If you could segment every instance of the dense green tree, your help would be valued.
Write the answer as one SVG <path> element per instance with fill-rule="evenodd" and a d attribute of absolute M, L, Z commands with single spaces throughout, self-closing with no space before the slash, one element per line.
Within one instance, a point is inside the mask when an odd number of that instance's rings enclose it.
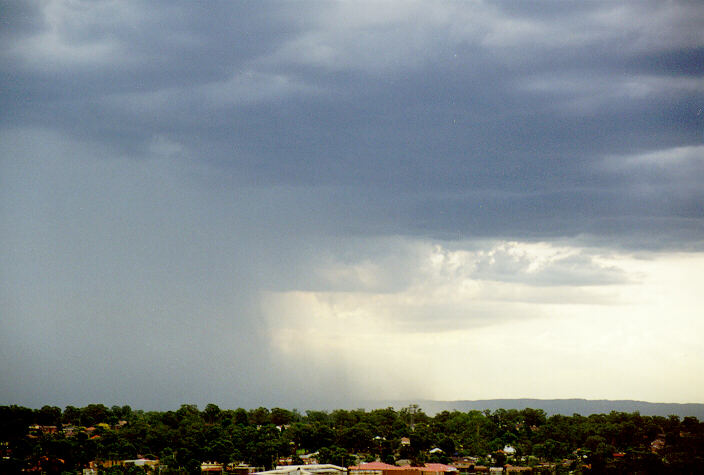
<path fill-rule="evenodd" d="M 306 413 L 305 421 L 311 423 L 326 424 L 330 424 L 331 420 L 330 416 L 327 411 L 308 410 Z"/>
<path fill-rule="evenodd" d="M 111 414 L 109 409 L 104 404 L 89 404 L 89 405 L 81 409 L 80 420 L 80 424 L 84 426 L 93 426 L 99 423 L 107 423 Z"/>
<path fill-rule="evenodd" d="M 234 411 L 234 420 L 235 424 L 242 425 L 247 425 L 248 423 L 248 417 L 247 412 L 244 408 L 239 408 Z"/>
<path fill-rule="evenodd" d="M 347 467 L 351 465 L 355 462 L 355 457 L 343 448 L 333 445 L 334 446 L 320 448 L 318 456 L 320 463 L 332 464 L 344 467 Z"/>
<path fill-rule="evenodd" d="M 338 435 L 336 439 L 337 444 L 354 452 L 366 452 L 372 450 L 374 446 L 374 438 L 372 430 L 367 423 L 360 422 L 350 427 L 341 426 L 341 428 L 337 428 L 336 432 Z"/>
<path fill-rule="evenodd" d="M 57 426 L 61 425 L 62 416 L 62 412 L 60 408 L 55 406 L 44 405 L 38 412 L 35 419 L 37 423 L 41 425 L 52 426 Z"/>
<path fill-rule="evenodd" d="M 270 417 L 271 423 L 278 426 L 286 425 L 291 423 L 293 419 L 293 412 L 284 409 L 276 407 L 271 410 Z"/>
<path fill-rule="evenodd" d="M 196 404 L 182 404 L 180 408 L 176 412 L 179 421 L 196 421 L 200 420 L 200 412 Z"/>
<path fill-rule="evenodd" d="M 355 425 L 359 420 L 354 412 L 343 410 L 335 410 L 330 414 L 330 418 L 335 428 L 351 427 Z"/>
<path fill-rule="evenodd" d="M 221 411 L 219 407 L 215 404 L 209 402 L 204 409 L 202 415 L 206 423 L 212 424 L 218 421 L 221 415 Z"/>
<path fill-rule="evenodd" d="M 13 441 L 24 438 L 27 434 L 27 429 L 29 425 L 33 424 L 35 420 L 34 411 L 24 407 L 14 405 L 10 406 L 0 406 L 0 441 Z"/>
<path fill-rule="evenodd" d="M 271 418 L 270 411 L 266 408 L 260 407 L 250 411 L 248 415 L 249 423 L 255 425 L 263 425 L 271 423 Z"/>
<path fill-rule="evenodd" d="M 62 414 L 62 423 L 68 425 L 80 425 L 81 410 L 73 406 L 69 405 L 64 410 Z"/>

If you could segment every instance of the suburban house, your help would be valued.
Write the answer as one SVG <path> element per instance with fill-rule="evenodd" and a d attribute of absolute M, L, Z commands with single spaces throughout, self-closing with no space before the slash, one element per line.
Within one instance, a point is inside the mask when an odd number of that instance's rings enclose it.
<path fill-rule="evenodd" d="M 458 472 L 457 468 L 452 466 L 438 463 L 427 463 L 423 466 L 400 466 L 392 465 L 380 462 L 372 462 L 368 463 L 363 463 L 357 466 L 349 467 L 349 475 L 431 475 L 454 474 Z"/>
<path fill-rule="evenodd" d="M 221 474 L 223 473 L 223 464 L 215 462 L 202 462 L 201 465 L 201 473 L 216 474 L 218 473 Z"/>
<path fill-rule="evenodd" d="M 258 472 L 254 475 L 347 475 L 347 470 L 346 468 L 330 464 L 308 464 L 306 465 L 293 465 L 277 466 L 275 470 L 273 470 Z"/>

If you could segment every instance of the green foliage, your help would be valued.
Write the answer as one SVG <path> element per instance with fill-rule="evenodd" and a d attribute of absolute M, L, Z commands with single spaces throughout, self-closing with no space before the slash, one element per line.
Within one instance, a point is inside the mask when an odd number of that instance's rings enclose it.
<path fill-rule="evenodd" d="M 469 455 L 485 459 L 490 453 L 495 463 L 514 462 L 536 466 L 540 462 L 556 462 L 556 470 L 580 470 L 584 464 L 591 464 L 592 472 L 634 473 L 704 473 L 704 424 L 694 417 L 652 417 L 623 413 L 547 417 L 543 410 L 444 411 L 431 418 L 418 410 L 385 408 L 371 411 L 360 410 L 309 411 L 303 416 L 298 411 L 276 408 L 222 410 L 216 404 L 208 404 L 202 412 L 194 405 L 184 404 L 176 411 L 146 412 L 118 406 L 107 407 L 101 404 L 92 404 L 82 408 L 45 406 L 37 410 L 16 406 L 0 406 L 1 473 L 14 473 L 38 467 L 49 472 L 77 472 L 93 460 L 122 460 L 148 456 L 161 459 L 163 473 L 199 473 L 201 461 L 243 462 L 271 469 L 279 457 L 289 456 L 318 451 L 320 462 L 346 466 L 355 463 L 358 455 L 363 461 L 380 460 L 391 464 L 398 458 L 410 459 L 413 463 L 448 462 L 453 455 Z M 142 473 L 142 467 L 111 467 L 110 473 Z M 665 446 L 657 452 L 651 451 L 650 443 L 657 438 L 665 440 Z M 508 444 L 517 449 L 517 457 L 506 457 L 502 450 Z M 410 438 L 410 445 L 401 445 L 401 437 Z M 443 451 L 429 454 L 436 446 Z"/>
<path fill-rule="evenodd" d="M 249 423 L 255 425 L 263 425 L 271 423 L 271 416 L 268 408 L 260 407 L 249 412 L 248 417 Z"/>
<path fill-rule="evenodd" d="M 355 462 L 355 457 L 343 448 L 334 445 L 330 447 L 322 447 L 319 451 L 318 458 L 320 463 L 331 464 L 346 467 L 351 465 Z"/>

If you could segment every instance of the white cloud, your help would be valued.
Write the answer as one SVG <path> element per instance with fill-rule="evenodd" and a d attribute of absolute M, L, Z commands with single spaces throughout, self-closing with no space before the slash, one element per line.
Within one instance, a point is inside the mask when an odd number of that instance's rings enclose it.
<path fill-rule="evenodd" d="M 340 2 L 307 14 L 309 21 L 301 34 L 285 43 L 272 55 L 262 60 L 268 63 L 292 62 L 323 67 L 335 70 L 354 69 L 377 72 L 401 69 L 418 66 L 442 53 L 442 48 L 455 47 L 465 42 L 479 42 L 489 27 L 483 23 L 491 23 L 496 11 L 480 2 L 466 2 L 462 4 L 415 2 Z M 446 38 L 450 43 L 440 44 L 438 38 Z"/>
<path fill-rule="evenodd" d="M 605 159 L 605 166 L 614 169 L 631 169 L 635 167 L 646 168 L 670 169 L 690 165 L 704 165 L 704 145 L 674 147 L 669 149 L 657 150 L 633 155 L 623 156 L 610 156 Z"/>
<path fill-rule="evenodd" d="M 620 3 L 616 5 L 592 4 L 584 8 L 561 11 L 545 18 L 519 8 L 502 8 L 493 3 L 481 1 L 449 2 L 384 1 L 374 2 L 299 3 L 296 9 L 272 14 L 296 28 L 300 32 L 257 60 L 267 64 L 293 63 L 319 66 L 335 70 L 354 69 L 379 72 L 414 67 L 443 56 L 449 57 L 468 48 L 481 48 L 497 54 L 499 60 L 520 60 L 558 50 L 614 42 L 620 44 L 624 51 L 637 52 L 700 46 L 704 44 L 701 9 L 683 2 L 669 2 L 665 5 L 639 2 Z M 159 60 L 157 50 L 140 57 L 145 49 L 133 47 L 134 33 L 154 28 L 169 47 L 198 46 L 204 38 L 197 38 L 188 28 L 189 9 L 178 6 L 109 1 L 53 1 L 42 2 L 43 28 L 17 41 L 10 52 L 31 68 L 50 69 L 64 66 L 133 64 Z M 137 41 L 149 41 L 148 37 L 139 36 Z"/>
<path fill-rule="evenodd" d="M 613 36 L 621 39 L 621 43 L 624 49 L 632 52 L 655 51 L 663 51 L 680 48 L 701 47 L 704 43 L 704 31 L 700 28 L 704 18 L 704 14 L 699 6 L 691 2 L 674 2 L 635 2 L 607 4 L 606 8 L 599 8 L 589 14 L 590 22 L 601 26 Z"/>
<path fill-rule="evenodd" d="M 484 248 L 447 249 L 441 245 L 407 239 L 392 257 L 380 262 L 373 262 L 361 255 L 359 262 L 344 262 L 322 261 L 323 271 L 316 267 L 322 262 L 314 259 L 308 272 L 320 279 L 313 290 L 294 285 L 288 289 L 267 292 L 261 301 L 276 341 L 285 341 L 295 334 L 300 334 L 313 341 L 330 341 L 331 336 L 349 331 L 365 335 L 390 333 L 411 335 L 426 332 L 439 334 L 474 328 L 502 325 L 509 321 L 541 318 L 547 315 L 545 308 L 557 305 L 590 305 L 594 307 L 620 305 L 617 288 L 639 277 L 634 272 L 626 276 L 611 256 L 591 254 L 576 248 L 556 247 L 543 243 L 536 244 L 509 242 L 494 243 Z M 376 245 L 370 238 L 367 249 Z"/>
<path fill-rule="evenodd" d="M 112 66 L 116 64 L 128 62 L 134 59 L 118 36 L 111 34 L 119 27 L 134 27 L 139 18 L 125 2 L 103 1 L 87 1 L 75 0 L 67 1 L 51 0 L 42 3 L 43 24 L 44 28 L 25 38 L 21 38 L 9 49 L 8 53 L 20 59 L 21 63 L 30 68 L 41 70 L 64 69 L 68 67 L 79 67 Z"/>
<path fill-rule="evenodd" d="M 395 292 L 408 290 L 416 286 L 454 287 L 463 282 L 509 282 L 529 286 L 584 286 L 603 285 L 623 282 L 626 278 L 621 270 L 609 263 L 608 258 L 581 249 L 549 244 L 505 241 L 487 242 L 478 247 L 476 243 L 459 243 L 450 247 L 428 241 L 393 238 L 382 242 L 366 240 L 366 246 L 357 243 L 345 252 L 357 252 L 355 261 L 337 258 L 333 255 L 318 258 L 312 267 L 320 289 L 342 292 Z"/>
<path fill-rule="evenodd" d="M 553 73 L 521 78 L 513 82 L 516 88 L 521 91 L 547 97 L 545 104 L 549 109 L 568 114 L 585 115 L 593 113 L 617 101 L 641 102 L 661 100 L 686 95 L 704 93 L 704 80 L 694 77 L 678 77 L 663 75 L 655 75 L 591 74 L 586 75 L 582 72 L 557 74 Z"/>
<path fill-rule="evenodd" d="M 597 47 L 609 41 L 623 44 L 623 50 L 634 53 L 704 45 L 704 36 L 700 28 L 702 17 L 700 9 L 680 3 L 656 6 L 634 2 L 619 5 L 591 4 L 587 8 L 557 13 L 554 17 L 544 18 L 515 9 L 503 9 L 490 2 L 478 1 L 456 2 L 339 2 L 301 14 L 307 20 L 301 23 L 301 33 L 281 46 L 276 53 L 266 58 L 267 62 L 293 62 L 323 67 L 335 70 L 354 69 L 375 72 L 412 68 L 443 56 L 449 57 L 468 48 L 479 48 L 499 54 L 494 59 L 527 62 L 535 60 L 537 55 L 592 45 Z"/>
<path fill-rule="evenodd" d="M 546 290 L 508 281 L 485 286 L 486 282 L 466 280 L 453 252 L 439 258 L 438 249 L 429 256 L 430 267 L 416 270 L 429 281 L 392 294 L 296 291 L 266 294 L 262 301 L 273 349 L 293 368 L 331 359 L 340 365 L 356 387 L 377 398 L 402 396 L 454 399 L 505 397 L 545 397 L 634 398 L 657 401 L 696 401 L 704 386 L 704 379 L 698 376 L 704 369 L 704 355 L 697 339 L 704 324 L 695 314 L 704 302 L 696 287 L 696 275 L 704 270 L 704 259 L 701 254 L 660 254 L 644 259 L 612 254 L 607 261 L 634 276 L 629 282 L 593 290 L 592 299 L 576 296 L 571 287 L 558 289 L 556 300 L 535 299 L 531 292 Z M 519 301 L 502 300 L 500 292 L 527 292 Z M 462 325 L 462 315 L 469 321 L 481 314 L 475 325 Z M 609 294 L 610 302 L 598 297 Z"/>
<path fill-rule="evenodd" d="M 578 95 L 595 98 L 600 98 L 601 101 L 622 97 L 642 97 L 662 94 L 666 92 L 699 92 L 704 91 L 704 85 L 701 80 L 694 78 L 663 76 L 625 75 L 593 76 L 586 78 L 583 74 L 575 73 L 566 73 L 560 74 L 552 73 L 548 75 L 535 76 L 519 79 L 516 83 L 517 87 L 528 92 L 546 93 L 561 96 L 573 96 Z"/>

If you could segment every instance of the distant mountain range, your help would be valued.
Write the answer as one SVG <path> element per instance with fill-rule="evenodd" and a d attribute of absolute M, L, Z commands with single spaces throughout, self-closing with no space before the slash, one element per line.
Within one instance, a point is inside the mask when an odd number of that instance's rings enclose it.
<path fill-rule="evenodd" d="M 360 406 L 370 409 L 393 407 L 397 410 L 415 403 L 428 415 L 434 415 L 445 410 L 450 411 L 455 410 L 465 412 L 472 410 L 483 410 L 488 409 L 493 411 L 500 408 L 521 410 L 526 408 L 543 409 L 548 415 L 561 414 L 571 416 L 576 413 L 585 416 L 592 414 L 607 413 L 612 411 L 632 413 L 637 411 L 642 415 L 655 416 L 663 416 L 676 415 L 680 417 L 693 416 L 704 421 L 704 404 L 696 403 L 656 403 L 632 400 L 597 400 L 575 399 L 489 399 L 484 400 L 438 401 L 429 400 L 403 401 L 399 400 L 379 401 L 366 401 Z"/>

